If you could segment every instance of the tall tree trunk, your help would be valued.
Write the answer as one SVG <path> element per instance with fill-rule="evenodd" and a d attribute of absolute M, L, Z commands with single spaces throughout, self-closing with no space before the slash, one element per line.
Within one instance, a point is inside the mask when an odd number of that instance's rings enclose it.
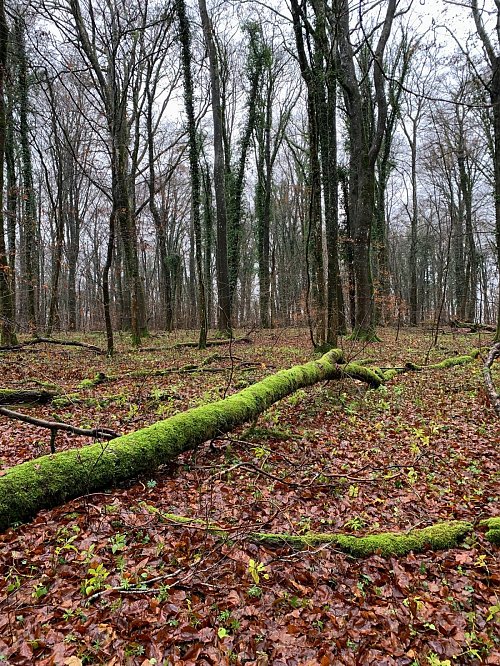
<path fill-rule="evenodd" d="M 15 303 L 13 298 L 11 272 L 16 268 L 8 263 L 5 239 L 4 208 L 3 204 L 4 194 L 4 162 L 6 133 L 6 119 L 4 90 L 7 55 L 8 30 L 5 13 L 4 1 L 0 0 L 0 341 L 3 346 L 11 346 L 17 344 L 15 329 Z"/>
<path fill-rule="evenodd" d="M 199 7 L 205 43 L 208 51 L 214 138 L 214 182 L 216 205 L 217 229 L 216 256 L 216 265 L 218 300 L 218 329 L 226 335 L 231 335 L 232 330 L 231 319 L 231 302 L 228 259 L 227 235 L 228 223 L 226 204 L 225 181 L 225 163 L 223 141 L 223 123 L 221 103 L 219 68 L 213 34 L 212 24 L 208 14 L 205 0 L 199 0 Z"/>
<path fill-rule="evenodd" d="M 13 102 L 12 100 L 13 94 L 11 91 L 6 111 L 5 161 L 7 173 L 7 225 L 8 257 L 10 284 L 14 314 L 16 307 L 16 292 L 17 288 L 16 269 L 16 236 L 17 218 L 18 196 L 19 196 L 16 169 L 14 143 L 14 121 L 12 108 Z M 5 94 L 5 81 L 4 79 L 4 96 Z"/>
<path fill-rule="evenodd" d="M 191 62 L 192 58 L 191 49 L 191 36 L 189 23 L 187 19 L 184 0 L 176 0 L 176 8 L 179 24 L 179 34 L 182 52 L 182 63 L 184 82 L 184 94 L 185 108 L 188 122 L 189 156 L 191 183 L 191 208 L 192 224 L 194 233 L 196 269 L 198 286 L 198 307 L 200 331 L 199 342 L 199 348 L 204 349 L 206 345 L 208 326 L 206 294 L 204 276 L 201 220 L 200 207 L 201 201 L 200 188 L 201 184 L 198 141 L 194 109 L 194 95 Z"/>
<path fill-rule="evenodd" d="M 28 82 L 27 61 L 25 47 L 25 31 L 24 20 L 17 16 L 14 20 L 15 40 L 15 47 L 18 64 L 19 133 L 20 134 L 23 207 L 24 247 L 23 245 L 25 274 L 24 274 L 26 313 L 27 321 L 32 331 L 36 333 L 38 316 L 37 305 L 38 263 L 38 248 L 37 211 L 36 200 L 34 188 L 31 149 L 31 141 L 29 133 L 28 110 Z"/>

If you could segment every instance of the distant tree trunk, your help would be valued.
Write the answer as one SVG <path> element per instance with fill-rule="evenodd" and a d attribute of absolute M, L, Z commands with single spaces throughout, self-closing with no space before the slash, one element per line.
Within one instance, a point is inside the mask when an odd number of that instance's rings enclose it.
<path fill-rule="evenodd" d="M 240 141 L 240 149 L 236 171 L 228 181 L 231 185 L 229 193 L 228 259 L 228 266 L 231 303 L 235 294 L 240 265 L 241 241 L 243 230 L 242 212 L 243 208 L 243 198 L 247 157 L 257 119 L 257 104 L 259 90 L 262 84 L 262 76 L 266 54 L 266 47 L 262 40 L 261 27 L 256 23 L 249 23 L 245 26 L 249 36 L 249 54 L 247 60 L 247 66 L 250 88 L 246 103 L 247 115 Z"/>
<path fill-rule="evenodd" d="M 226 204 L 225 181 L 225 163 L 223 141 L 223 123 L 221 103 L 220 82 L 219 70 L 213 34 L 212 24 L 207 11 L 205 0 L 199 0 L 199 7 L 205 42 L 208 51 L 213 122 L 214 142 L 214 182 L 216 205 L 217 227 L 216 258 L 216 265 L 218 300 L 218 329 L 225 334 L 231 335 L 232 328 L 231 321 L 231 301 L 229 275 L 227 238 L 228 222 Z"/>
<path fill-rule="evenodd" d="M 102 283 L 103 304 L 107 345 L 107 355 L 111 357 L 114 353 L 114 339 L 110 308 L 111 304 L 109 284 L 109 277 L 113 260 L 113 256 L 115 241 L 115 214 L 112 210 L 109 220 L 109 231 L 106 258 L 103 270 Z"/>
<path fill-rule="evenodd" d="M 326 329 L 327 319 L 326 314 L 325 277 L 323 257 L 323 247 L 321 189 L 320 136 L 319 98 L 321 94 L 319 90 L 321 73 L 318 69 L 318 62 L 308 62 L 303 32 L 303 15 L 302 10 L 297 0 L 292 0 L 291 4 L 294 33 L 298 59 L 302 77 L 306 84 L 307 96 L 308 142 L 309 151 L 308 188 L 309 197 L 308 218 L 308 230 L 305 241 L 306 247 L 306 258 L 311 255 L 311 283 L 313 299 L 313 319 L 309 321 L 311 337 L 315 345 L 322 345 L 326 339 Z"/>
<path fill-rule="evenodd" d="M 15 332 L 15 303 L 13 297 L 12 286 L 13 282 L 10 276 L 15 267 L 9 264 L 5 239 L 4 209 L 3 205 L 4 193 L 4 165 L 5 145 L 7 129 L 6 124 L 5 99 L 4 91 L 7 56 L 8 29 L 6 20 L 4 2 L 0 0 L 0 341 L 3 346 L 12 346 L 18 344 Z"/>
<path fill-rule="evenodd" d="M 265 107 L 262 111 L 262 125 L 257 132 L 258 157 L 257 162 L 257 181 L 255 197 L 255 209 L 257 228 L 257 245 L 259 292 L 259 311 L 260 325 L 266 329 L 271 327 L 270 308 L 270 234 L 271 212 L 272 173 L 271 154 L 271 126 L 272 120 L 271 87 L 268 83 Z"/>
<path fill-rule="evenodd" d="M 411 142 L 410 144 L 411 150 L 411 167 L 412 201 L 409 263 L 410 267 L 410 325 L 417 326 L 419 322 L 418 311 L 417 259 L 418 227 L 418 209 L 417 186 L 417 172 L 416 167 L 417 145 L 417 123 L 415 119 L 413 123 Z"/>
<path fill-rule="evenodd" d="M 67 240 L 66 243 L 66 255 L 68 267 L 68 288 L 67 297 L 68 319 L 68 330 L 75 331 L 77 327 L 77 303 L 76 282 L 77 266 L 80 247 L 80 221 L 79 198 L 77 194 L 78 188 L 76 181 L 76 165 L 72 160 L 71 167 L 69 205 L 69 209 L 65 215 Z"/>
<path fill-rule="evenodd" d="M 204 256 L 203 260 L 204 274 L 204 282 L 206 291 L 207 311 L 207 324 L 209 329 L 212 320 L 213 300 L 212 275 L 212 258 L 213 236 L 213 213 L 212 198 L 211 181 L 208 166 L 202 169 L 203 199 L 203 214 L 204 244 Z"/>

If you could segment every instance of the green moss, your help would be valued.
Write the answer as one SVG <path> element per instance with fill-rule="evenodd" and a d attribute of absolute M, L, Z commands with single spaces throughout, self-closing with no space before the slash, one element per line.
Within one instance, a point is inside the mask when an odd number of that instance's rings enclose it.
<path fill-rule="evenodd" d="M 473 361 L 475 357 L 468 355 L 463 355 L 445 359 L 438 363 L 427 366 L 428 369 L 445 369 L 469 363 Z"/>
<path fill-rule="evenodd" d="M 378 368 L 368 368 L 365 366 L 353 362 L 343 366 L 342 370 L 344 374 L 352 378 L 357 379 L 369 384 L 370 388 L 378 388 L 385 380 L 382 371 Z"/>
<path fill-rule="evenodd" d="M 496 545 L 500 545 L 500 529 L 493 529 L 489 531 L 485 534 L 485 538 L 492 543 Z"/>
<path fill-rule="evenodd" d="M 390 381 L 400 374 L 402 372 L 396 369 L 390 369 L 388 370 L 383 372 L 384 381 L 386 382 Z"/>
<path fill-rule="evenodd" d="M 15 522 L 24 521 L 34 516 L 39 510 L 60 504 L 71 498 L 102 490 L 143 473 L 150 474 L 152 470 L 205 441 L 253 419 L 278 400 L 298 389 L 319 381 L 340 376 L 337 362 L 342 356 L 341 350 L 332 350 L 317 361 L 278 372 L 228 398 L 183 412 L 149 427 L 113 440 L 38 458 L 9 469 L 0 479 L 0 531 Z"/>
<path fill-rule="evenodd" d="M 485 538 L 492 543 L 496 545 L 500 545 L 500 517 L 493 517 L 481 521 L 479 526 L 489 528 L 485 535 Z"/>
<path fill-rule="evenodd" d="M 83 380 L 78 384 L 78 388 L 83 389 L 92 388 L 113 378 L 108 378 L 103 372 L 99 372 L 92 378 L 88 378 Z"/>
<path fill-rule="evenodd" d="M 472 531 L 472 524 L 461 521 L 453 521 L 437 524 L 403 533 L 384 533 L 360 537 L 335 534 L 309 533 L 301 536 L 277 533 L 262 533 L 258 532 L 249 534 L 249 538 L 254 541 L 271 545 L 286 545 L 301 549 L 316 546 L 322 544 L 330 544 L 356 557 L 364 557 L 377 553 L 386 556 L 402 556 L 412 551 L 416 552 L 428 549 L 437 550 L 455 547 L 464 537 Z M 174 514 L 161 514 L 166 520 L 181 524 L 195 524 L 204 526 L 209 532 L 216 534 L 226 534 L 225 530 L 202 519 L 185 517 Z M 155 508 L 151 506 L 151 512 L 158 512 Z"/>
<path fill-rule="evenodd" d="M 412 551 L 416 552 L 428 549 L 437 550 L 455 547 L 466 535 L 472 531 L 472 525 L 466 522 L 454 521 L 435 525 L 405 533 L 385 533 L 360 537 L 345 535 L 335 535 L 310 533 L 302 536 L 258 533 L 251 536 L 257 541 L 272 544 L 283 544 L 301 548 L 330 543 L 336 547 L 356 557 L 365 557 L 377 553 L 385 556 L 398 555 L 404 555 Z"/>
<path fill-rule="evenodd" d="M 492 529 L 500 529 L 500 516 L 498 517 L 494 517 L 483 520 L 479 523 L 481 527 L 486 527 Z"/>

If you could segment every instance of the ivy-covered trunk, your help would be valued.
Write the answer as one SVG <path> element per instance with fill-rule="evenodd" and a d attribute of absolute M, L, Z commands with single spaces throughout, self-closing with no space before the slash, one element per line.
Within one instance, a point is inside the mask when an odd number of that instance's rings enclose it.
<path fill-rule="evenodd" d="M 2 345 L 9 346 L 17 344 L 14 326 L 15 314 L 15 306 L 11 286 L 12 282 L 10 274 L 14 267 L 9 265 L 5 240 L 4 212 L 3 205 L 4 181 L 4 162 L 6 131 L 6 119 L 4 89 L 4 80 L 6 67 L 8 31 L 3 0 L 0 0 L 0 341 Z"/>

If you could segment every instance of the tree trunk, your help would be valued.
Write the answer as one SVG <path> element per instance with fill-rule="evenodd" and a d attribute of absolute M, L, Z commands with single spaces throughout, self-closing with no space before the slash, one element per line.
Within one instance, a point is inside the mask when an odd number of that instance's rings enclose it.
<path fill-rule="evenodd" d="M 7 346 L 17 345 L 15 330 L 15 304 L 12 289 L 13 280 L 10 273 L 15 271 L 15 266 L 9 264 L 5 239 L 4 209 L 3 205 L 4 193 L 4 162 L 6 135 L 6 119 L 4 90 L 7 55 L 8 28 L 6 21 L 4 2 L 0 0 L 0 344 Z"/>
<path fill-rule="evenodd" d="M 28 79 L 27 62 L 25 46 L 25 30 L 23 17 L 15 17 L 15 48 L 18 62 L 19 127 L 22 171 L 23 211 L 24 243 L 23 247 L 25 275 L 23 276 L 25 281 L 25 293 L 26 319 L 33 333 L 37 331 L 38 311 L 37 295 L 38 275 L 38 240 L 36 199 L 34 190 L 31 148 L 31 141 L 29 133 L 28 110 Z"/>
<path fill-rule="evenodd" d="M 200 331 L 199 338 L 199 348 L 203 350 L 206 346 L 208 327 L 206 291 L 204 277 L 201 218 L 200 208 L 201 202 L 201 196 L 200 192 L 201 184 L 198 142 L 194 108 L 194 93 L 192 77 L 192 71 L 191 36 L 189 23 L 186 16 L 184 0 L 176 0 L 176 7 L 179 23 L 179 30 L 182 52 L 182 64 L 184 80 L 184 97 L 188 126 L 190 175 L 191 181 L 191 216 L 194 235 L 195 257 L 198 288 L 198 310 Z"/>
<path fill-rule="evenodd" d="M 208 51 L 213 122 L 214 140 L 214 183 L 216 204 L 217 226 L 216 265 L 218 300 L 218 329 L 226 335 L 231 335 L 231 303 L 228 258 L 227 235 L 228 220 L 227 216 L 225 186 L 225 163 L 223 141 L 223 123 L 221 103 L 220 82 L 219 70 L 213 34 L 212 24 L 207 11 L 205 0 L 199 0 L 199 7 L 205 42 Z"/>

